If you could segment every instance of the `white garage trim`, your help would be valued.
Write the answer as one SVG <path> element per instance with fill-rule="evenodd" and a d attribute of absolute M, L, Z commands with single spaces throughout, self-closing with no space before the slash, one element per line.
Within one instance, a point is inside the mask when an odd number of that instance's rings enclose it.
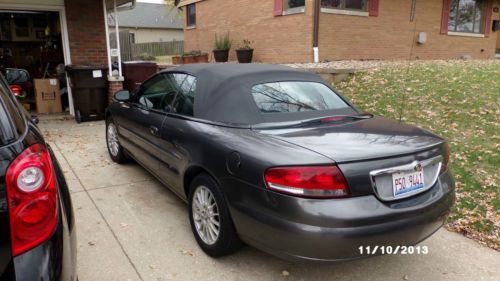
<path fill-rule="evenodd" d="M 69 40 L 67 24 L 66 13 L 64 5 L 47 5 L 25 4 L 6 4 L 0 3 L 0 9 L 7 10 L 33 11 L 42 11 L 59 12 L 61 28 L 62 43 L 64 60 L 65 65 L 71 64 L 71 54 L 69 46 Z M 68 88 L 68 98 L 70 109 L 70 114 L 74 116 L 74 110 L 72 94 L 70 86 Z"/>

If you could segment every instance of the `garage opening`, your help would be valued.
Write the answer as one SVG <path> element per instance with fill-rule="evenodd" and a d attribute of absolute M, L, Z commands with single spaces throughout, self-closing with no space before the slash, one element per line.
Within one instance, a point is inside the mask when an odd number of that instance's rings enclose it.
<path fill-rule="evenodd" d="M 61 25 L 59 12 L 47 11 L 28 11 L 0 9 L 0 66 L 9 84 L 21 103 L 28 111 L 40 113 L 57 113 L 69 110 L 69 104 L 66 78 L 64 70 L 65 63 Z"/>

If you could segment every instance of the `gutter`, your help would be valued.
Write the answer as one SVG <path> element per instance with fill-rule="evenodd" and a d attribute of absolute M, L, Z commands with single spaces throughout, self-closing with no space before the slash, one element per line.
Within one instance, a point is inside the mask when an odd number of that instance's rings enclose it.
<path fill-rule="evenodd" d="M 314 63 L 319 63 L 319 21 L 321 5 L 321 1 L 319 0 L 315 0 L 314 3 L 314 7 L 313 28 L 313 51 Z"/>

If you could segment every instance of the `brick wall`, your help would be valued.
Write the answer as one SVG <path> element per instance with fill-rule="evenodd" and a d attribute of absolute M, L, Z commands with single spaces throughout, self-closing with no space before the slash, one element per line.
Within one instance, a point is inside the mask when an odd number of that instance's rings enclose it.
<path fill-rule="evenodd" d="M 417 1 L 416 16 L 416 34 L 414 39 L 415 22 L 409 22 L 411 6 L 411 0 L 380 0 L 379 17 L 368 17 L 328 14 L 322 13 L 320 23 L 320 50 L 321 60 L 356 59 L 405 59 L 409 58 L 411 43 L 416 41 L 419 32 L 427 32 L 427 43 L 414 45 L 412 58 L 429 59 L 447 59 L 460 58 L 464 55 L 470 55 L 474 58 L 479 58 L 483 59 L 494 58 L 498 32 L 491 32 L 489 38 L 480 38 L 448 35 L 440 33 L 442 6 L 443 0 L 431 0 Z M 493 17 L 498 19 L 499 15 L 494 13 Z M 495 4 L 500 7 L 500 0 Z"/>
<path fill-rule="evenodd" d="M 123 82 L 119 81 L 111 81 L 109 82 L 108 93 L 108 102 L 110 105 L 112 101 L 115 93 L 119 91 L 123 90 Z"/>
<path fill-rule="evenodd" d="M 107 58 L 105 29 L 102 0 L 65 0 L 66 14 L 68 30 L 71 59 L 73 64 L 94 64 L 107 65 Z"/>
<path fill-rule="evenodd" d="M 270 0 L 239 0 L 235 1 L 219 0 L 208 0 L 196 3 L 197 17 L 197 28 L 185 30 L 185 51 L 194 50 L 206 51 L 212 56 L 215 33 L 222 34 L 229 31 L 234 44 L 230 54 L 230 60 L 235 60 L 235 48 L 244 39 L 254 40 L 254 61 L 265 62 L 306 62 L 312 59 L 312 0 L 306 0 L 306 13 L 278 17 L 274 17 L 273 13 L 274 1 Z"/>
<path fill-rule="evenodd" d="M 254 41 L 255 61 L 276 63 L 297 62 L 312 62 L 313 0 L 306 0 L 306 13 L 277 17 L 273 16 L 274 0 L 237 0 L 233 1 L 213 0 L 206 0 L 197 3 L 197 26 L 193 29 L 185 29 L 185 50 L 199 49 L 211 53 L 215 32 L 222 33 L 228 30 L 235 43 L 239 43 L 244 37 Z M 408 59 L 410 51 L 411 42 L 415 42 L 414 33 L 414 23 L 409 22 L 411 6 L 411 0 L 380 0 L 379 17 L 369 17 L 320 13 L 320 60 L 359 59 Z M 465 55 L 470 55 L 474 58 L 494 58 L 496 43 L 500 32 L 492 33 L 489 38 L 481 38 L 440 35 L 442 0 L 417 0 L 417 29 L 416 36 L 420 32 L 427 32 L 427 44 L 415 45 L 412 58 L 429 59 L 438 59 L 459 58 Z M 231 59 L 235 59 L 234 50 L 231 50 Z M 500 1 L 496 0 L 495 6 L 500 7 Z M 493 18 L 499 18 L 499 13 L 494 13 Z"/>

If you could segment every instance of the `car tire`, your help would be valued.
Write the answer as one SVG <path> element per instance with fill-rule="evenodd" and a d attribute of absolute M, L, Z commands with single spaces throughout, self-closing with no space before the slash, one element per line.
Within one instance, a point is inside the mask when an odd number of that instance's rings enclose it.
<path fill-rule="evenodd" d="M 231 217 L 221 189 L 212 177 L 206 174 L 200 174 L 194 178 L 190 186 L 189 198 L 189 214 L 192 231 L 199 246 L 206 254 L 212 257 L 219 257 L 231 254 L 238 250 L 241 246 L 241 242 L 238 236 Z M 219 224 L 218 229 L 213 221 L 215 221 Z M 206 207 L 212 204 L 214 208 Z M 217 235 L 214 235 L 217 229 L 218 231 Z"/>
<path fill-rule="evenodd" d="M 106 143 L 109 155 L 113 161 L 120 164 L 126 162 L 127 156 L 123 148 L 119 142 L 116 124 L 114 123 L 112 118 L 110 117 L 106 119 Z"/>

